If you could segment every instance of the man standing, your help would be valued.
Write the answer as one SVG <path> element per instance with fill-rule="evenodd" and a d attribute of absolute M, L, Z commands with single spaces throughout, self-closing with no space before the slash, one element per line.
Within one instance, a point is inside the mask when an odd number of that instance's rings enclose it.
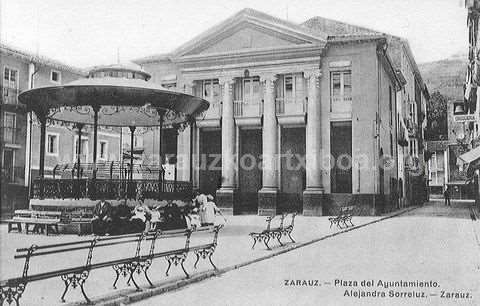
<path fill-rule="evenodd" d="M 103 197 L 96 205 L 93 212 L 92 227 L 93 233 L 96 235 L 102 235 L 109 234 L 110 226 L 112 220 L 111 216 L 112 210 L 110 203 L 106 202 Z"/>
<path fill-rule="evenodd" d="M 450 188 L 451 187 L 447 186 L 444 192 L 445 204 L 447 206 L 451 206 L 450 197 Z"/>

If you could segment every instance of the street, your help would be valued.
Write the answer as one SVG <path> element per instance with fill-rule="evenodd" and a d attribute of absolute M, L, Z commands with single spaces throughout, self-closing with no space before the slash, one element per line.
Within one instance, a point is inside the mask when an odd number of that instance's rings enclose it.
<path fill-rule="evenodd" d="M 444 207 L 442 202 L 433 202 L 404 215 L 367 226 L 281 255 L 172 292 L 145 300 L 134 305 L 343 305 L 391 305 L 410 304 L 430 305 L 447 304 L 478 305 L 480 301 L 480 246 L 477 239 L 480 234 L 480 222 L 471 220 L 468 206 L 456 203 L 452 208 Z"/>

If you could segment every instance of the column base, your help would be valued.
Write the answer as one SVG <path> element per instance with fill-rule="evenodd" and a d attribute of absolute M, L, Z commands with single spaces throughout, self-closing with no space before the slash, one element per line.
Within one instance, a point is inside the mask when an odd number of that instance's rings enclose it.
<path fill-rule="evenodd" d="M 278 190 L 275 188 L 262 188 L 258 193 L 258 215 L 264 216 L 265 215 L 269 216 L 278 214 L 277 213 Z"/>
<path fill-rule="evenodd" d="M 323 206 L 324 194 L 324 190 L 320 188 L 308 188 L 303 193 L 303 216 L 323 216 Z"/>
<path fill-rule="evenodd" d="M 229 215 L 233 215 L 234 213 L 234 209 L 236 201 L 236 190 L 233 188 L 228 188 L 222 187 L 216 191 L 216 196 L 217 204 L 216 202 L 217 207 L 221 210 L 222 214 Z"/>

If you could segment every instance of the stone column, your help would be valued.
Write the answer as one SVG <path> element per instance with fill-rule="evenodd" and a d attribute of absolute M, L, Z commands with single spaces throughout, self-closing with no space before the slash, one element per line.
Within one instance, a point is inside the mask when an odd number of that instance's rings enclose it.
<path fill-rule="evenodd" d="M 219 78 L 219 84 L 223 86 L 222 113 L 222 120 L 221 124 L 222 132 L 222 179 L 221 188 L 216 192 L 217 197 L 218 207 L 224 212 L 228 214 L 234 214 L 235 196 L 235 150 L 235 128 L 233 104 L 233 87 L 234 81 L 232 77 Z"/>
<path fill-rule="evenodd" d="M 306 189 L 303 194 L 303 214 L 319 216 L 323 215 L 322 206 L 322 202 L 324 191 L 322 180 L 321 161 L 322 163 L 321 148 L 322 139 L 321 122 L 321 106 L 320 83 L 321 73 L 319 69 L 313 69 L 303 73 L 308 82 L 308 98 L 307 113 L 306 136 Z"/>
<path fill-rule="evenodd" d="M 45 116 L 41 116 L 37 115 L 37 117 L 40 122 L 40 145 L 39 168 L 40 188 L 39 198 L 44 200 L 44 175 L 45 157 L 46 145 L 45 147 L 46 139 L 46 122 L 47 120 Z"/>
<path fill-rule="evenodd" d="M 278 182 L 278 131 L 276 115 L 274 83 L 276 78 L 274 74 L 260 76 L 263 83 L 264 81 L 264 90 L 262 144 L 262 166 L 263 164 L 262 179 L 263 185 L 258 194 L 258 215 L 272 215 L 276 214 L 277 210 Z"/>

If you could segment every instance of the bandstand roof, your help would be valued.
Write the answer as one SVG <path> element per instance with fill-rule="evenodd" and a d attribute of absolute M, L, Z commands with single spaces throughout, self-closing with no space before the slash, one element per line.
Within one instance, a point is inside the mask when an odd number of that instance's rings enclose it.
<path fill-rule="evenodd" d="M 45 117 L 50 120 L 59 121 L 65 123 L 73 123 L 94 124 L 94 107 L 99 107 L 98 114 L 98 125 L 111 126 L 160 126 L 160 114 L 164 116 L 163 125 L 182 123 L 208 109 L 209 104 L 206 100 L 182 93 L 171 91 L 157 84 L 149 82 L 143 79 L 137 79 L 113 77 L 102 77 L 100 78 L 87 78 L 79 79 L 65 85 L 41 87 L 25 91 L 19 95 L 19 101 L 27 106 L 27 110 L 35 112 L 37 116 Z"/>

